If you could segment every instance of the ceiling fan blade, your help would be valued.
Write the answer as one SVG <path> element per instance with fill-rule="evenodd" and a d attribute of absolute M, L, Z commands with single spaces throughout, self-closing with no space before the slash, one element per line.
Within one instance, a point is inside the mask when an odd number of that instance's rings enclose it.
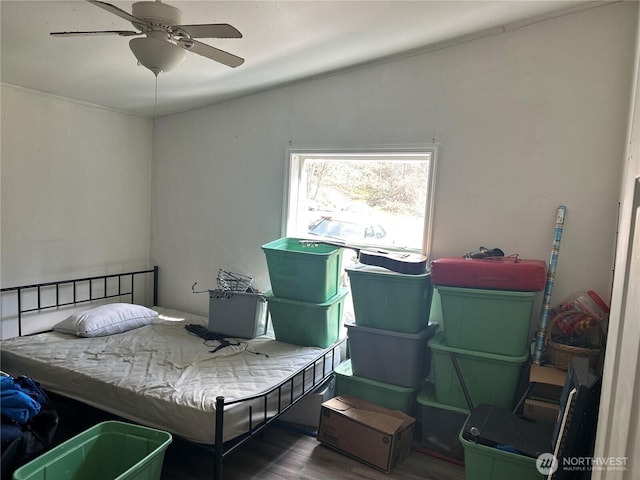
<path fill-rule="evenodd" d="M 244 64 L 244 59 L 235 55 L 200 42 L 190 39 L 185 40 L 183 39 L 178 42 L 184 49 L 221 63 L 234 68 Z"/>
<path fill-rule="evenodd" d="M 63 32 L 51 32 L 50 35 L 57 37 L 64 37 L 87 36 L 112 35 L 117 35 L 126 37 L 129 36 L 141 35 L 141 32 L 118 30 L 114 30 L 112 31 L 85 31 Z"/>
<path fill-rule="evenodd" d="M 199 24 L 195 25 L 177 25 L 171 28 L 173 32 L 185 32 L 192 38 L 242 38 L 242 33 L 232 26 L 228 24 Z"/>
<path fill-rule="evenodd" d="M 103 9 L 124 19 L 128 21 L 137 25 L 142 25 L 147 26 L 147 22 L 138 18 L 119 8 L 109 3 L 104 2 L 96 0 L 86 0 L 90 3 Z"/>

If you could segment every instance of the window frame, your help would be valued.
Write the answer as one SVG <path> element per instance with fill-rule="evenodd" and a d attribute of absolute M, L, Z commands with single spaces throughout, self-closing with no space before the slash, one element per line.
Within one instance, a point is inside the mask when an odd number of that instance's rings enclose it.
<path fill-rule="evenodd" d="M 421 155 L 430 155 L 428 174 L 428 189 L 425 202 L 425 217 L 421 250 L 415 249 L 406 249 L 406 250 L 425 255 L 429 261 L 432 242 L 436 178 L 439 144 L 435 143 L 427 143 L 429 144 L 395 145 L 356 147 L 301 147 L 290 145 L 286 150 L 286 162 L 284 176 L 283 206 L 281 231 L 283 236 L 287 236 L 289 232 L 294 231 L 294 227 L 297 223 L 298 210 L 296 207 L 299 200 L 298 195 L 301 178 L 301 167 L 306 157 L 316 157 L 321 156 L 338 158 L 348 156 L 352 156 L 364 160 L 392 159 L 399 155 L 408 156 L 412 154 Z M 384 246 L 390 250 L 394 248 Z"/>

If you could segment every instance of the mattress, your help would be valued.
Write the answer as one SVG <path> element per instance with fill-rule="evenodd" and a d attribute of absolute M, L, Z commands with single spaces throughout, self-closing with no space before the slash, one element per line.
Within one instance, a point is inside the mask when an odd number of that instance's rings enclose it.
<path fill-rule="evenodd" d="M 13 375 L 26 374 L 37 380 L 48 390 L 99 408 L 137 423 L 165 430 L 194 442 L 213 445 L 215 437 L 215 402 L 217 396 L 224 396 L 226 401 L 250 397 L 266 392 L 273 386 L 299 372 L 311 363 L 314 367 L 287 384 L 280 399 L 276 391 L 268 397 L 266 415 L 270 417 L 277 412 L 279 405 L 298 397 L 304 391 L 332 370 L 331 351 L 315 347 L 305 347 L 279 342 L 268 336 L 258 337 L 252 340 L 232 339 L 233 345 L 213 351 L 219 342 L 204 340 L 186 330 L 185 325 L 191 323 L 207 325 L 207 318 L 168 309 L 154 307 L 160 314 L 158 320 L 152 324 L 126 332 L 103 337 L 83 338 L 56 332 L 50 332 L 4 340 L 0 344 L 2 370 Z M 253 426 L 265 416 L 265 399 L 255 399 L 227 406 L 225 412 L 223 438 L 226 442 L 249 431 L 249 410 L 251 406 Z"/>

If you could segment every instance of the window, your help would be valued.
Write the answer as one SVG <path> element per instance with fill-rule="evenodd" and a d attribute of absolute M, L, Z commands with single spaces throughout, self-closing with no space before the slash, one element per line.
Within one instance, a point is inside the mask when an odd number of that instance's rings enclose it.
<path fill-rule="evenodd" d="M 324 237 L 361 247 L 374 246 L 422 253 L 429 257 L 434 177 L 437 150 L 435 145 L 416 148 L 337 150 L 289 149 L 288 189 L 285 204 L 286 236 L 303 238 Z"/>

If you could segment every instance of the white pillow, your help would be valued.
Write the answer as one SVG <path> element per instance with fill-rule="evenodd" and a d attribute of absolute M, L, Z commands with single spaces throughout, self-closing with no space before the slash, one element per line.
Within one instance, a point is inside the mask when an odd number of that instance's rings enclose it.
<path fill-rule="evenodd" d="M 104 336 L 123 332 L 150 324 L 158 317 L 158 313 L 144 306 L 125 303 L 113 303 L 100 306 L 71 315 L 53 327 L 54 331 L 76 335 L 82 337 L 91 337 Z"/>

